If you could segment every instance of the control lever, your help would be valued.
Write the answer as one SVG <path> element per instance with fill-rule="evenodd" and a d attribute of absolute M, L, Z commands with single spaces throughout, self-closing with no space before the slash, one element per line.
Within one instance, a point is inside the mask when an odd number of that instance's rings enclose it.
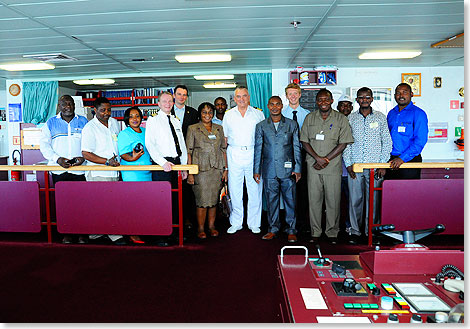
<path fill-rule="evenodd" d="M 317 251 L 319 258 L 313 263 L 317 266 L 329 266 L 330 264 L 330 262 L 323 257 L 321 252 L 320 250 L 320 246 L 317 244 L 315 247 Z"/>

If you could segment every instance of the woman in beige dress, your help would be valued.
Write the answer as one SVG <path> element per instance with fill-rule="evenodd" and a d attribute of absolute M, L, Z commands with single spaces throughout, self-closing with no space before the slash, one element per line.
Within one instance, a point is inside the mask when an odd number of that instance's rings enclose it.
<path fill-rule="evenodd" d="M 215 229 L 216 207 L 218 202 L 221 185 L 221 181 L 227 181 L 227 173 L 226 144 L 222 126 L 211 122 L 215 112 L 215 108 L 211 103 L 205 102 L 198 107 L 200 122 L 192 125 L 188 127 L 186 139 L 186 145 L 188 153 L 188 164 L 197 164 L 200 172 L 196 175 L 188 175 L 187 182 L 192 185 L 195 196 L 196 206 L 196 212 L 198 224 L 198 239 L 205 239 L 207 236 L 204 230 L 205 226 L 206 217 L 208 217 L 208 227 L 211 236 L 216 237 L 220 233 Z"/>

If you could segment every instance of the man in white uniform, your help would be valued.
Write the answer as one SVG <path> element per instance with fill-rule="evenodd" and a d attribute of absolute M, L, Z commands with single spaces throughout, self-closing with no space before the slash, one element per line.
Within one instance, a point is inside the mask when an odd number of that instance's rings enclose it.
<path fill-rule="evenodd" d="M 120 165 L 118 154 L 117 137 L 121 129 L 119 124 L 116 119 L 111 118 L 111 105 L 108 99 L 104 97 L 98 97 L 95 101 L 94 105 L 95 109 L 95 117 L 86 124 L 82 131 L 82 141 L 81 148 L 83 156 L 87 161 L 87 165 L 102 165 L 115 167 Z M 87 181 L 119 181 L 119 171 L 88 171 L 86 177 Z M 122 235 L 107 235 L 116 245 L 125 245 L 126 243 Z M 101 237 L 101 235 L 92 234 L 89 239 L 95 239 Z"/>
<path fill-rule="evenodd" d="M 260 233 L 261 216 L 262 206 L 262 184 L 258 184 L 253 178 L 254 143 L 256 124 L 265 119 L 263 112 L 250 106 L 249 105 L 250 98 L 248 90 L 245 86 L 240 86 L 235 89 L 235 101 L 237 106 L 226 112 L 223 122 L 223 127 L 227 142 L 228 178 L 228 185 L 232 203 L 232 212 L 230 215 L 230 222 L 231 226 L 226 232 L 232 234 L 242 229 L 244 212 L 243 201 L 243 182 L 246 181 L 248 197 L 247 226 L 255 234 Z"/>

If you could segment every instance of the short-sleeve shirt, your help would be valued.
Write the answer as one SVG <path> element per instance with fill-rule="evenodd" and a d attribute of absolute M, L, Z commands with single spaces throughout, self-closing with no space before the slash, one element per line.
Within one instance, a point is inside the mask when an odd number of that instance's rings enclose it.
<path fill-rule="evenodd" d="M 243 118 L 237 106 L 231 109 L 224 114 L 223 127 L 228 146 L 243 146 L 254 147 L 255 141 L 254 143 L 256 124 L 265 119 L 263 112 L 250 106 L 249 105 Z"/>
<path fill-rule="evenodd" d="M 303 124 L 300 135 L 300 141 L 309 143 L 315 152 L 321 157 L 326 157 L 338 144 L 348 144 L 354 142 L 349 122 L 346 116 L 336 111 L 332 110 L 326 120 L 323 120 L 321 116 L 321 112 L 318 110 L 307 115 Z M 329 175 L 342 175 L 341 155 L 330 160 L 330 163 L 323 169 L 316 171 L 320 174 Z M 311 167 L 316 162 L 314 158 L 307 153 L 307 162 Z"/>
<path fill-rule="evenodd" d="M 108 128 L 95 117 L 86 124 L 82 131 L 82 142 L 81 147 L 82 151 L 85 151 L 93 153 L 98 156 L 109 159 L 118 154 L 117 137 L 120 131 L 120 127 L 118 121 L 113 118 L 108 118 Z M 90 171 L 91 177 L 118 177 L 118 171 Z M 103 164 L 98 164 L 87 160 L 87 165 L 105 165 Z"/>
<path fill-rule="evenodd" d="M 120 155 L 127 153 L 132 153 L 134 147 L 140 142 L 144 147 L 144 154 L 140 158 L 135 161 L 128 162 L 121 157 L 120 163 L 123 165 L 151 165 L 150 155 L 145 145 L 145 128 L 141 127 L 141 133 L 137 132 L 130 127 L 128 127 L 120 132 L 118 136 L 118 146 Z M 150 171 L 121 171 L 122 181 L 152 181 L 152 176 Z"/>

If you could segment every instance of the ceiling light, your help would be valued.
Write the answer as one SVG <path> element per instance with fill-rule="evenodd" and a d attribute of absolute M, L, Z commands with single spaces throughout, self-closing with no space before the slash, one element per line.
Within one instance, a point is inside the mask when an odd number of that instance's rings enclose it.
<path fill-rule="evenodd" d="M 400 59 L 413 58 L 418 56 L 423 52 L 419 51 L 411 51 L 407 52 L 403 51 L 398 51 L 394 52 L 366 52 L 359 55 L 359 59 Z"/>
<path fill-rule="evenodd" d="M 202 86 L 205 88 L 211 89 L 222 88 L 236 88 L 236 84 L 234 83 L 223 83 L 217 82 L 219 83 L 207 83 Z"/>
<path fill-rule="evenodd" d="M 6 64 L 2 64 L 0 65 L 0 69 L 1 69 L 9 71 L 19 71 L 40 70 L 48 70 L 53 69 L 56 67 L 52 64 L 42 62 L 38 62 L 36 63 L 26 63 Z"/>
<path fill-rule="evenodd" d="M 233 74 L 229 74 L 227 75 L 200 75 L 194 76 L 194 79 L 199 80 L 229 80 L 234 79 L 234 75 Z"/>
<path fill-rule="evenodd" d="M 224 62 L 231 61 L 231 55 L 229 54 L 200 54 L 196 55 L 192 54 L 194 55 L 176 55 L 175 58 L 179 63 L 186 63 L 207 62 Z"/>
<path fill-rule="evenodd" d="M 103 85 L 114 84 L 115 82 L 115 80 L 111 79 L 86 79 L 84 80 L 73 80 L 73 83 L 80 85 Z"/>

